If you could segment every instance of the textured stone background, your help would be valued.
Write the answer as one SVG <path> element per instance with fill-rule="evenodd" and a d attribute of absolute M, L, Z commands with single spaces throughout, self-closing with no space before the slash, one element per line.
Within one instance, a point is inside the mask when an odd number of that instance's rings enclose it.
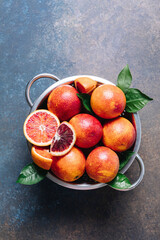
<path fill-rule="evenodd" d="M 28 0 L 10 0 L 6 1 L 0 0 L 0 11 L 0 97 L 1 101 L 0 114 L 0 148 L 1 152 L 0 157 L 0 240 L 54 239 L 61 240 L 103 240 L 107 239 L 124 240 L 132 239 L 141 240 L 160 240 L 160 166 L 159 162 L 160 150 L 160 113 L 159 109 L 160 101 L 159 95 L 160 90 L 160 0 L 151 1 L 147 0 L 131 1 L 109 0 L 65 0 L 61 1 L 55 0 L 38 1 Z M 80 74 L 90 74 L 107 78 L 115 83 L 118 73 L 128 62 L 133 76 L 133 86 L 140 89 L 149 96 L 153 97 L 154 101 L 148 104 L 140 113 L 142 124 L 142 141 L 139 153 L 144 160 L 146 171 L 143 181 L 136 189 L 130 192 L 123 193 L 107 188 L 91 191 L 74 191 L 58 186 L 47 179 L 34 186 L 24 186 L 15 183 L 20 171 L 31 160 L 22 129 L 23 123 L 29 111 L 29 107 L 26 103 L 24 93 L 27 82 L 38 73 L 47 72 L 55 74 L 60 78 Z M 53 80 L 44 80 L 34 84 L 31 91 L 32 99 L 36 98 L 41 92 L 51 84 Z M 127 175 L 134 181 L 138 175 L 138 165 L 136 161 L 129 170 Z"/>

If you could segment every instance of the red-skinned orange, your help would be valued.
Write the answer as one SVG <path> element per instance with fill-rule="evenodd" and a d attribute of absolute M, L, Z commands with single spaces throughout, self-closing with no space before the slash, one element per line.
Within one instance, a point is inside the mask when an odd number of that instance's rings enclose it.
<path fill-rule="evenodd" d="M 94 149 L 88 156 L 86 162 L 86 171 L 89 177 L 97 181 L 102 183 L 106 183 L 112 181 L 116 176 L 118 172 L 119 168 L 119 160 L 118 156 L 115 152 L 108 148 L 103 146 L 102 146 Z"/>
<path fill-rule="evenodd" d="M 110 119 L 118 117 L 124 110 L 126 105 L 126 99 L 124 94 L 122 90 L 119 88 L 117 86 L 104 84 L 96 88 L 93 92 L 91 96 L 91 102 L 90 100 L 92 110 L 96 113 L 95 114 L 102 118 L 106 119 Z"/>
<path fill-rule="evenodd" d="M 66 155 L 57 157 L 52 157 L 53 161 L 51 167 L 51 171 L 59 178 L 63 180 L 68 182 L 72 182 L 76 180 L 81 177 L 84 173 L 85 169 L 85 157 L 82 151 L 79 149 L 75 147 L 73 147 Z"/>
<path fill-rule="evenodd" d="M 79 113 L 81 109 L 81 102 L 77 95 L 78 91 L 73 87 L 69 85 L 62 85 L 58 87 L 54 89 L 53 89 L 48 98 L 47 102 L 47 106 L 48 110 L 54 113 L 60 120 L 61 121 L 69 120 L 71 117 Z"/>
<path fill-rule="evenodd" d="M 88 148 L 92 147 L 98 143 L 101 140 L 102 136 L 102 126 L 98 119 L 89 114 L 79 114 L 75 116 L 68 122 L 73 126 L 76 134 L 76 142 L 75 144 L 79 147 L 84 148 Z"/>
<path fill-rule="evenodd" d="M 130 121 L 123 117 L 118 117 L 118 118 L 111 120 L 108 121 L 104 124 L 103 129 L 103 138 L 102 138 L 104 145 L 110 148 L 115 151 L 120 152 L 126 151 L 128 149 L 134 144 L 136 136 L 136 132 L 135 129 Z"/>

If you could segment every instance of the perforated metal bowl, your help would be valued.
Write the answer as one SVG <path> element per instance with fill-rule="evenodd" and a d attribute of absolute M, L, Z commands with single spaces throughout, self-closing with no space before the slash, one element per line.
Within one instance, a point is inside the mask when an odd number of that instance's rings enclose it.
<path fill-rule="evenodd" d="M 43 73 L 36 76 L 30 81 L 28 83 L 26 87 L 26 99 L 30 107 L 31 107 L 30 112 L 32 112 L 41 107 L 46 100 L 47 100 L 48 96 L 53 89 L 63 84 L 72 84 L 75 79 L 79 77 L 89 77 L 95 80 L 100 84 L 110 84 L 114 85 L 113 83 L 105 79 L 99 77 L 88 75 L 80 75 L 68 77 L 61 80 L 60 80 L 55 76 L 51 74 L 45 73 Z M 125 173 L 131 165 L 135 159 L 137 160 L 140 168 L 140 173 L 137 181 L 135 182 L 127 189 L 119 190 L 122 191 L 128 191 L 134 189 L 142 180 L 145 172 L 143 160 L 141 158 L 138 154 L 139 146 L 140 148 L 141 136 L 141 124 L 140 119 L 138 113 L 134 113 L 131 117 L 132 117 L 132 122 L 136 130 L 136 134 L 137 134 L 135 143 L 133 149 L 134 154 L 131 157 L 129 161 L 124 168 L 119 172 L 124 173 Z M 63 181 L 58 178 L 50 172 L 48 172 L 47 177 L 52 181 L 64 187 L 72 189 L 81 190 L 91 190 L 107 186 L 107 184 L 103 183 L 94 183 L 96 182 L 82 180 L 81 182 L 77 181 L 71 183 Z M 54 80 L 54 84 L 49 87 L 32 103 L 30 96 L 30 91 L 31 85 L 37 80 L 42 78 L 50 78 Z M 28 143 L 29 149 L 31 149 L 31 144 Z"/>

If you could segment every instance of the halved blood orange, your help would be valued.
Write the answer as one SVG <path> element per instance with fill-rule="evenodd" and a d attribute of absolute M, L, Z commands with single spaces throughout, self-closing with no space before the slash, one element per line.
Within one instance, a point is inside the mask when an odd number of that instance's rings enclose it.
<path fill-rule="evenodd" d="M 44 169 L 48 170 L 51 168 L 52 160 L 53 162 L 52 157 L 52 156 L 50 152 L 49 151 L 49 147 L 44 147 L 34 146 L 33 144 L 31 151 L 31 155 L 33 160 L 35 164 Z"/>
<path fill-rule="evenodd" d="M 53 137 L 50 149 L 51 154 L 54 156 L 62 156 L 69 152 L 74 145 L 76 140 L 76 137 L 74 129 L 71 124 L 67 123 L 69 122 L 63 121 L 59 126 L 54 137 Z"/>
<path fill-rule="evenodd" d="M 46 146 L 50 145 L 58 127 L 60 123 L 59 120 L 56 115 L 47 110 L 43 110 L 41 109 L 33 112 L 26 118 L 23 128 L 24 134 L 27 140 L 31 143 L 38 146 Z"/>

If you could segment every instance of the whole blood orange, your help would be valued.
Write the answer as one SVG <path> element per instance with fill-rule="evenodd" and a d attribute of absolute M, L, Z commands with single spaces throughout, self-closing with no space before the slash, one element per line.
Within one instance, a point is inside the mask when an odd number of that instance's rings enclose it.
<path fill-rule="evenodd" d="M 23 128 L 24 134 L 27 140 L 31 143 L 38 146 L 47 146 L 51 144 L 52 138 L 53 138 L 60 123 L 58 118 L 52 113 L 47 110 L 43 110 L 41 109 L 33 112 L 26 118 Z"/>
<path fill-rule="evenodd" d="M 120 152 L 125 151 L 131 147 L 135 141 L 136 135 L 135 129 L 130 121 L 123 117 L 118 117 L 118 118 L 111 120 L 108 121 L 104 124 L 103 129 L 103 141 L 104 145 L 110 148 L 115 151 Z"/>
<path fill-rule="evenodd" d="M 76 143 L 75 143 L 78 147 L 85 148 L 89 148 L 95 145 L 101 140 L 102 136 L 102 126 L 98 119 L 89 114 L 78 114 L 72 118 L 69 122 L 73 127 L 75 131 L 76 135 Z"/>
<path fill-rule="evenodd" d="M 77 148 L 73 147 L 66 155 L 58 157 L 53 157 L 53 161 L 51 167 L 51 171 L 59 178 L 63 180 L 68 182 L 72 182 L 76 180 L 81 177 L 84 173 L 85 169 L 85 157 L 82 151 Z"/>
<path fill-rule="evenodd" d="M 71 150 L 71 149 L 75 143 L 76 139 L 76 137 L 74 129 L 71 124 L 70 124 L 67 122 L 62 122 L 58 128 L 54 137 L 53 137 L 50 149 L 52 156 L 60 156 L 64 155 Z"/>
<path fill-rule="evenodd" d="M 78 91 L 73 87 L 69 85 L 62 85 L 58 87 L 54 89 L 53 89 L 48 98 L 47 103 L 48 110 L 52 112 L 62 121 L 68 120 L 73 116 L 79 113 L 81 109 L 81 102 L 77 95 Z"/>
<path fill-rule="evenodd" d="M 110 149 L 106 147 L 101 146 L 94 149 L 88 156 L 86 162 L 86 171 L 89 177 L 99 182 L 106 183 L 112 181 L 116 176 L 118 172 L 119 168 L 119 160 L 118 156 L 115 152 Z"/>
<path fill-rule="evenodd" d="M 116 86 L 110 85 L 105 84 L 98 87 L 94 90 L 91 96 L 91 102 L 90 100 L 92 110 L 100 117 L 106 119 L 111 119 L 117 117 L 124 111 L 126 104 L 126 98 L 122 90 Z"/>
<path fill-rule="evenodd" d="M 52 160 L 52 156 L 50 152 L 49 151 L 49 147 L 42 147 L 36 146 L 32 146 L 31 153 L 32 158 L 35 164 L 44 169 L 49 170 L 51 168 Z"/>

